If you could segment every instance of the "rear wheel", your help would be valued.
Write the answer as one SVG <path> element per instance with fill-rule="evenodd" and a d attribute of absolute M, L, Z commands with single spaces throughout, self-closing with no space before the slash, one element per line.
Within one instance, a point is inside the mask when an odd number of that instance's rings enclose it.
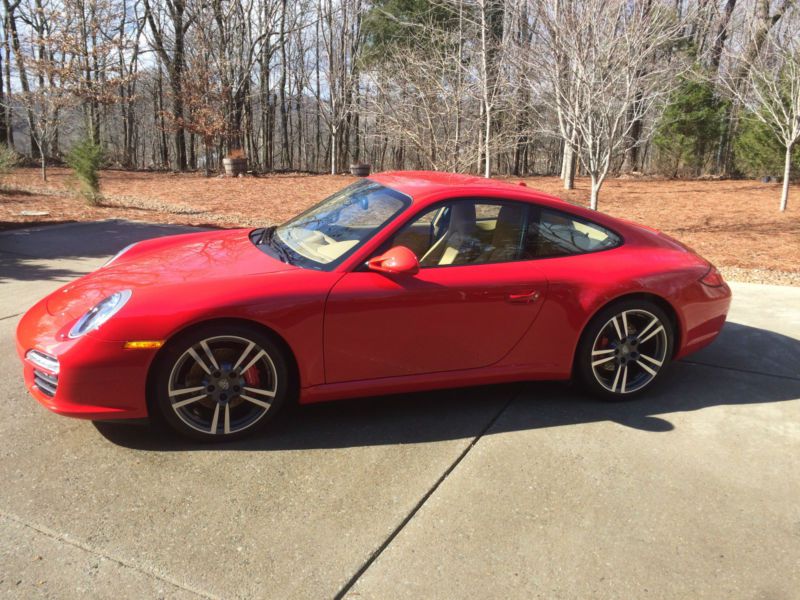
<path fill-rule="evenodd" d="M 590 323 L 585 330 L 579 345 L 576 365 L 579 376 L 589 390 L 606 399 L 621 400 L 637 395 L 653 385 L 658 380 L 671 357 L 674 335 L 672 322 L 659 306 L 646 300 L 630 300 L 613 304 L 600 312 Z"/>
<path fill-rule="evenodd" d="M 244 437 L 263 427 L 283 405 L 290 389 L 289 370 L 281 348 L 268 336 L 240 325 L 202 327 L 181 336 L 167 346 L 162 354 L 156 379 L 156 400 L 160 413 L 171 427 L 183 435 L 202 441 L 222 441 Z"/>

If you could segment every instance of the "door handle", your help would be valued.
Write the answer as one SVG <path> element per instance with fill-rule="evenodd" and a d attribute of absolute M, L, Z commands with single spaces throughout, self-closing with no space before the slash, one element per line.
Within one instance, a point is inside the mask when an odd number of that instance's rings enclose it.
<path fill-rule="evenodd" d="M 540 294 L 537 290 L 534 290 L 529 292 L 513 293 L 509 293 L 507 296 L 507 301 L 514 303 L 521 303 L 525 304 L 529 303 L 534 302 L 538 299 Z"/>

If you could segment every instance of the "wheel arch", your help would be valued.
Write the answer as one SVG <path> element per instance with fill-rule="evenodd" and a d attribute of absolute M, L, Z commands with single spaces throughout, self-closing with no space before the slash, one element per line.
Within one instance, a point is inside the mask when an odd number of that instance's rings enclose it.
<path fill-rule="evenodd" d="M 275 330 L 257 321 L 239 317 L 216 317 L 190 323 L 172 333 L 166 342 L 153 358 L 148 368 L 145 391 L 148 416 L 152 418 L 156 417 L 159 413 L 155 405 L 155 375 L 163 356 L 163 352 L 170 342 L 180 336 L 202 327 L 215 326 L 223 326 L 232 324 L 254 328 L 260 333 L 269 337 L 280 346 L 286 357 L 292 381 L 292 387 L 289 400 L 295 401 L 299 392 L 300 384 L 299 366 L 296 355 L 287 341 Z"/>
<path fill-rule="evenodd" d="M 634 292 L 618 296 L 611 299 L 597 307 L 585 322 L 578 337 L 573 353 L 571 372 L 574 377 L 578 357 L 578 350 L 589 326 L 598 314 L 610 306 L 621 302 L 639 299 L 652 302 L 661 308 L 671 321 L 674 338 L 673 337 L 672 356 L 669 358 L 674 358 L 678 353 L 681 346 L 682 336 L 682 322 L 678 312 L 672 304 L 664 297 L 651 292 Z"/>

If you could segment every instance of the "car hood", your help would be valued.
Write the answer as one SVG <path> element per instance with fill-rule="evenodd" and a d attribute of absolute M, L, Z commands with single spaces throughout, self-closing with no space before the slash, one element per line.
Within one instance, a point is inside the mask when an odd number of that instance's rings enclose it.
<path fill-rule="evenodd" d="M 222 280 L 289 270 L 297 268 L 269 256 L 257 248 L 249 239 L 249 230 L 231 230 L 227 231 L 171 236 L 144 241 L 137 244 L 115 261 L 63 287 L 51 295 L 47 301 L 47 311 L 54 315 L 64 314 L 77 318 L 100 301 L 117 291 L 127 289 L 134 291 L 142 287 L 165 286 L 202 281 L 210 285 L 219 284 Z"/>

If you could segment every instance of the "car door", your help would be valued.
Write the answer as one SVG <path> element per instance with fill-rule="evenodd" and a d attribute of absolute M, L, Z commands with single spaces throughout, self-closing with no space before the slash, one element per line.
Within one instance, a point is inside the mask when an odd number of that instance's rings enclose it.
<path fill-rule="evenodd" d="M 326 304 L 324 332 L 324 352 L 326 383 L 332 383 L 486 367 L 500 361 L 525 334 L 535 320 L 547 291 L 547 281 L 533 261 L 520 261 L 520 248 L 526 227 L 527 207 L 524 203 L 489 200 L 460 199 L 437 205 L 406 225 L 388 245 L 408 239 L 411 231 L 422 266 L 416 275 L 401 274 L 391 275 L 358 269 L 344 275 L 333 287 Z M 419 238 L 430 221 L 430 234 L 426 244 L 420 244 Z"/>

